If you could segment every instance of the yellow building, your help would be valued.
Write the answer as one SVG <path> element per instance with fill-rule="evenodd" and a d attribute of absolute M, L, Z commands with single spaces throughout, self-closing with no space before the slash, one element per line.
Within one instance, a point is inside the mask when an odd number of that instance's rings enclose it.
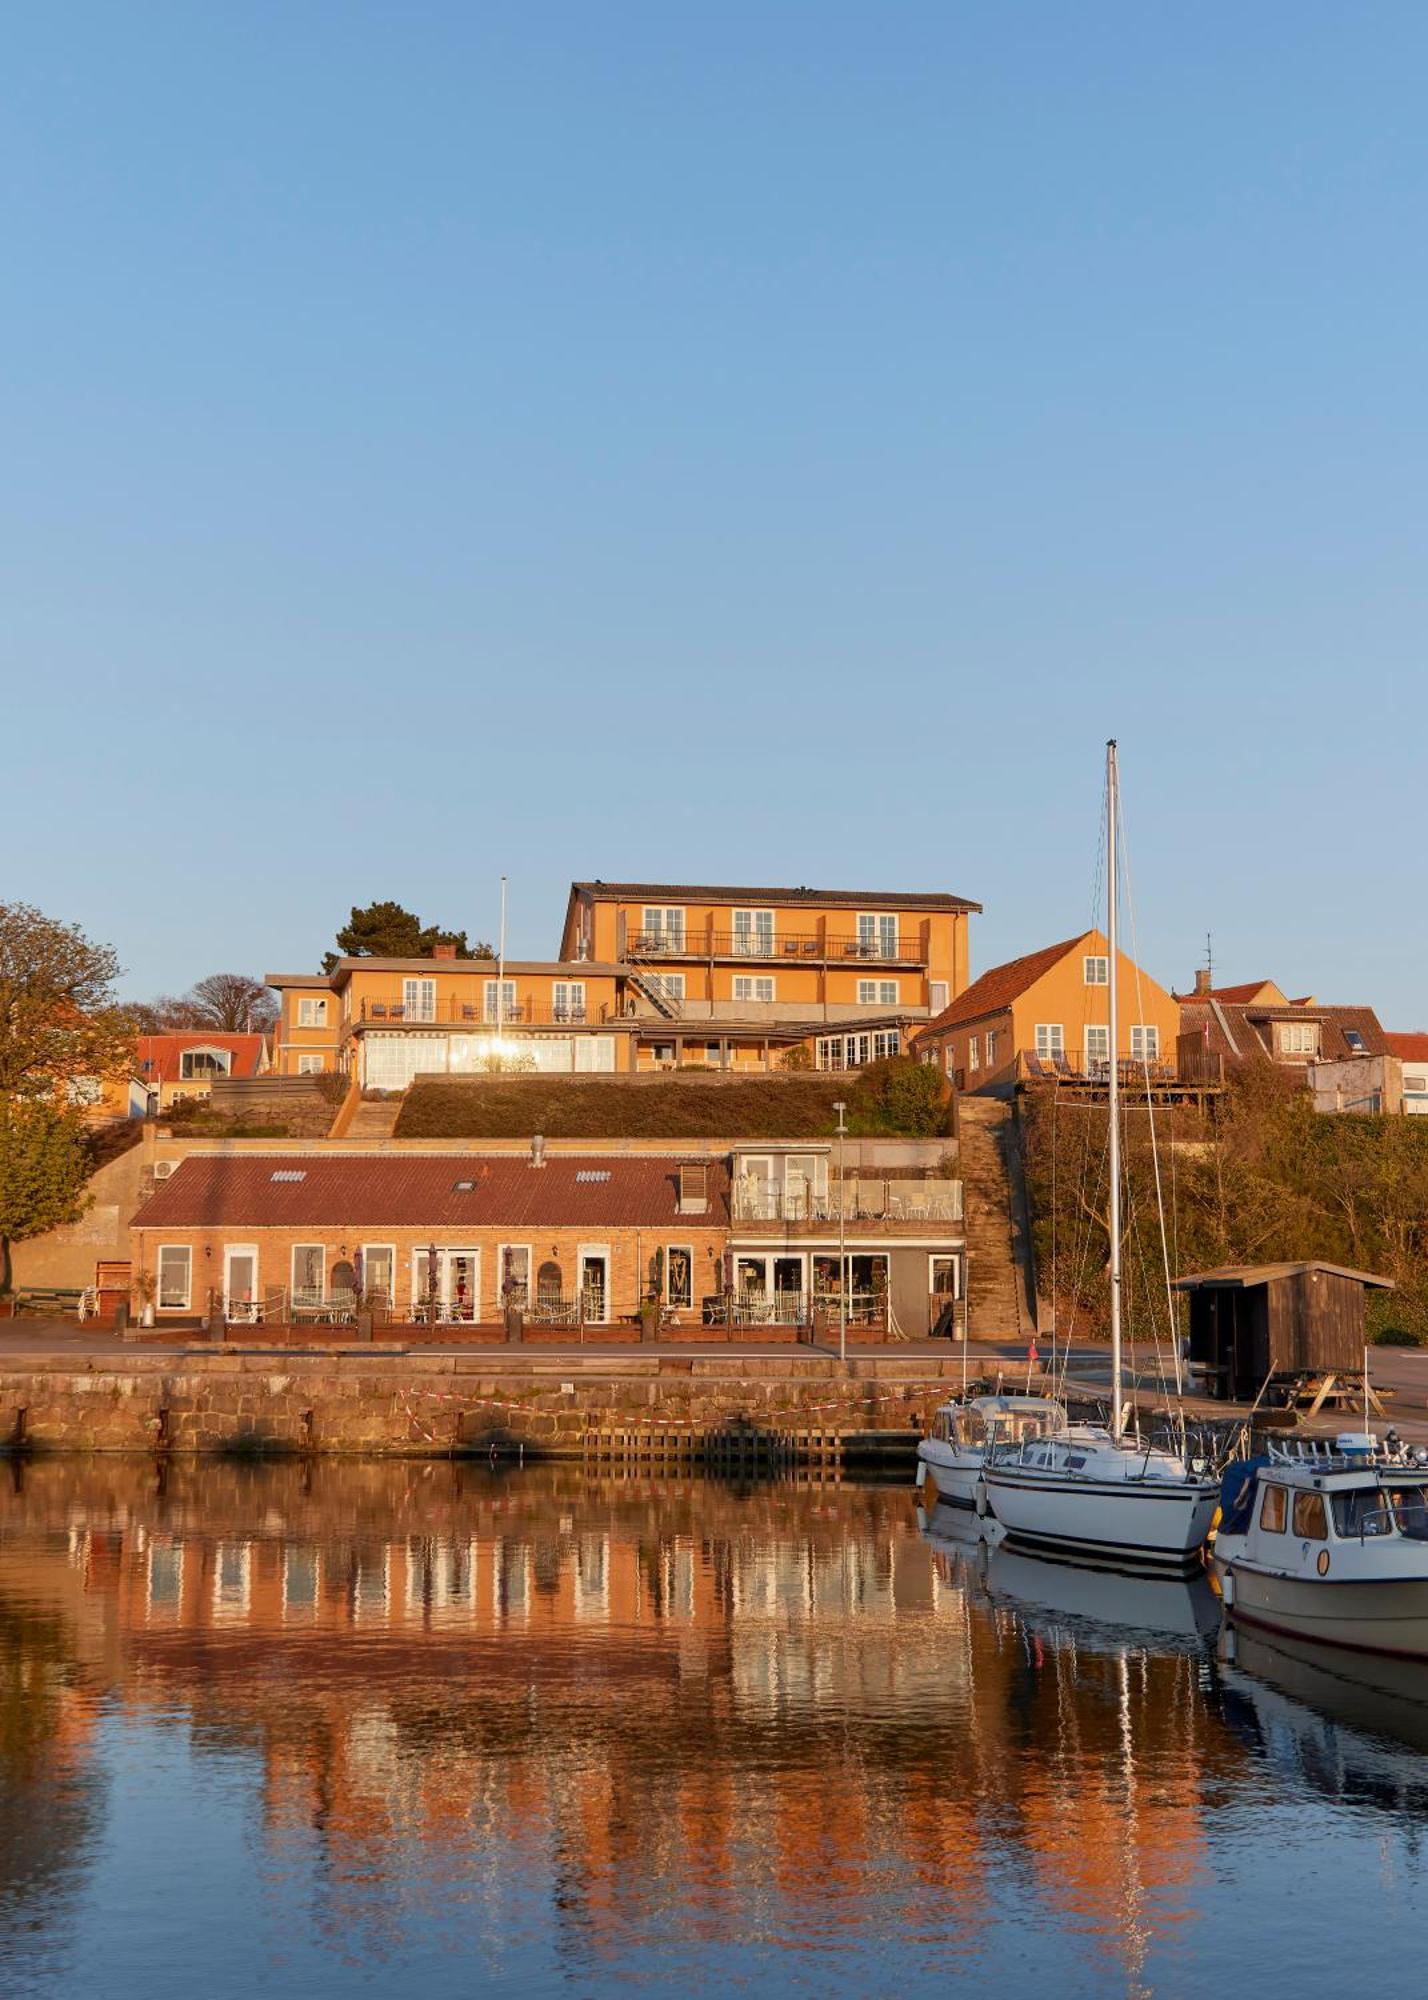
<path fill-rule="evenodd" d="M 1101 930 L 1095 929 L 986 971 L 915 1038 L 913 1052 L 944 1067 L 958 1089 L 972 1091 L 1006 1088 L 1020 1080 L 1061 1077 L 1095 1081 L 1105 1077 L 1110 1059 L 1108 943 Z M 1174 1065 L 1180 1012 L 1173 996 L 1123 953 L 1118 955 L 1120 1009 L 1117 1057 L 1161 1074 Z"/>

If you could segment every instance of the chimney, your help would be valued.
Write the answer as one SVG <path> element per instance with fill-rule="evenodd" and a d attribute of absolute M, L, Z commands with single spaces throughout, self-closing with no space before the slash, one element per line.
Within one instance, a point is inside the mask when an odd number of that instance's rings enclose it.
<path fill-rule="evenodd" d="M 546 1142 L 544 1136 L 537 1134 L 532 1137 L 529 1165 L 532 1169 L 541 1169 L 546 1165 L 545 1152 Z"/>
<path fill-rule="evenodd" d="M 1194 981 L 1194 991 L 1197 996 L 1208 994 L 1212 989 L 1211 985 L 1212 973 L 1208 967 L 1203 967 L 1196 970 Z"/>
<path fill-rule="evenodd" d="M 449 942 L 440 942 L 433 945 L 431 956 L 435 959 L 454 960 L 457 956 L 457 949 L 455 943 Z"/>

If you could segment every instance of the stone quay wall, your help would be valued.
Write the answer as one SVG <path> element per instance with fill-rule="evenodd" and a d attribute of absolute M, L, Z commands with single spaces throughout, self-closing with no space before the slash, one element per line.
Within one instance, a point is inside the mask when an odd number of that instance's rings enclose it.
<path fill-rule="evenodd" d="M 519 1451 L 534 1456 L 581 1458 L 589 1453 L 593 1433 L 689 1430 L 699 1436 L 739 1429 L 783 1435 L 818 1432 L 868 1437 L 924 1431 L 960 1372 L 952 1358 L 856 1358 L 846 1372 L 823 1356 L 608 1359 L 598 1372 L 586 1357 L 550 1357 L 530 1368 L 506 1368 L 487 1355 L 362 1355 L 148 1353 L 80 1364 L 57 1357 L 19 1360 L 0 1366 L 0 1453 L 276 1454 L 425 1457 Z"/>

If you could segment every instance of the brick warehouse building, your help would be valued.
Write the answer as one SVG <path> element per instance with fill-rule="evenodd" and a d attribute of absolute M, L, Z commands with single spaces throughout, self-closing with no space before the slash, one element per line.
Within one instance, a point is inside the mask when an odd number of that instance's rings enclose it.
<path fill-rule="evenodd" d="M 227 1153 L 190 1157 L 156 1187 L 131 1227 L 132 1268 L 159 1325 L 181 1326 L 216 1314 L 232 1325 L 344 1326 L 362 1309 L 392 1327 L 501 1327 L 513 1306 L 538 1338 L 544 1330 L 632 1327 L 645 1301 L 657 1302 L 664 1329 L 731 1323 L 751 1330 L 810 1325 L 820 1299 L 835 1318 L 840 1284 L 838 1185 L 829 1183 L 827 1145 L 767 1143 L 723 1157 L 550 1151 L 537 1139 L 529 1152 L 405 1154 Z M 842 1201 L 850 1317 L 865 1337 L 924 1333 L 962 1290 L 961 1186 L 920 1172 L 914 1180 L 848 1178 Z"/>

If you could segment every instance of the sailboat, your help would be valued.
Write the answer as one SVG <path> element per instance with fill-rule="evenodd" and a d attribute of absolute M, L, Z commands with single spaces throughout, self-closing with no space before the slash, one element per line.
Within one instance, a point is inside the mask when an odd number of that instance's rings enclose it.
<path fill-rule="evenodd" d="M 1219 1479 L 1193 1470 L 1182 1455 L 1126 1433 L 1122 1389 L 1122 1207 L 1118 1038 L 1119 803 L 1117 745 L 1111 740 L 1106 755 L 1109 1069 L 1109 1201 L 1111 1360 L 1111 1412 L 1108 1426 L 1074 1425 L 1057 1436 L 991 1446 L 981 1476 L 986 1538 L 1069 1560 L 1118 1563 L 1134 1569 L 1189 1571 L 1199 1566 L 1219 1495 Z"/>

